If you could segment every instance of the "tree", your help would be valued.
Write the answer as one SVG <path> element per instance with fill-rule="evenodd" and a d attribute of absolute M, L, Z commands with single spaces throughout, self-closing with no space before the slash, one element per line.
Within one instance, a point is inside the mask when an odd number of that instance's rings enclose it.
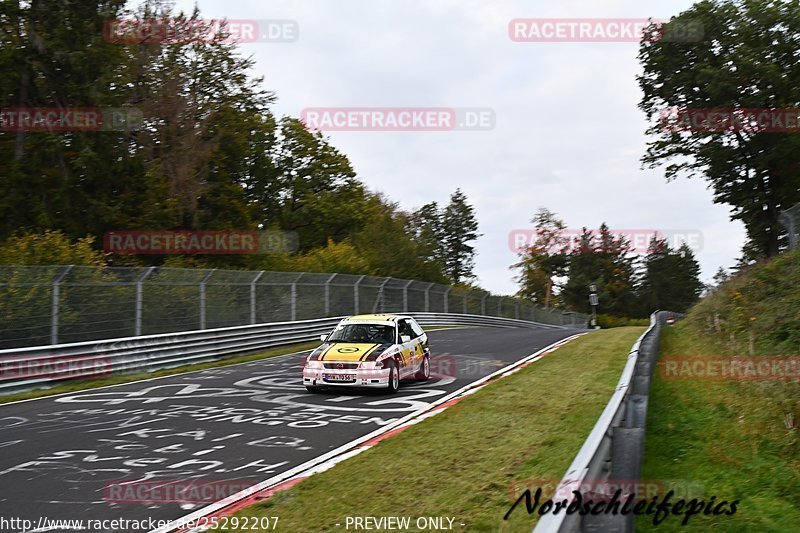
<path fill-rule="evenodd" d="M 633 259 L 629 256 L 630 246 L 623 236 L 615 237 L 604 222 L 596 233 L 584 227 L 581 234 L 576 239 L 567 260 L 567 271 L 568 279 L 561 292 L 561 297 L 567 306 L 576 311 L 587 313 L 591 311 L 589 303 L 589 286 L 593 284 L 597 286 L 601 312 L 612 315 L 623 316 L 635 316 L 637 312 L 634 290 L 635 278 Z"/>
<path fill-rule="evenodd" d="M 258 154 L 268 153 L 273 145 L 275 122 L 268 108 L 275 95 L 260 88 L 263 79 L 249 77 L 246 72 L 254 66 L 254 59 L 239 56 L 235 43 L 229 41 L 224 29 L 213 29 L 207 38 L 185 42 L 153 41 L 124 45 L 130 54 L 127 76 L 133 80 L 135 102 L 145 116 L 145 126 L 136 136 L 137 152 L 145 159 L 150 190 L 160 198 L 146 204 L 150 226 L 181 229 L 224 228 L 255 229 L 255 223 L 248 207 L 244 188 L 253 159 L 262 160 Z M 179 25 L 190 24 L 194 27 L 204 24 L 197 8 L 188 17 L 182 13 L 173 14 L 170 6 L 149 0 L 139 9 L 138 18 L 144 20 L 170 20 Z"/>
<path fill-rule="evenodd" d="M 536 238 L 531 246 L 521 254 L 521 261 L 511 266 L 521 271 L 515 280 L 520 284 L 519 296 L 530 299 L 547 307 L 551 306 L 553 287 L 553 277 L 564 275 L 566 268 L 568 239 L 564 234 L 566 224 L 547 208 L 541 207 L 531 221 L 536 229 Z"/>
<path fill-rule="evenodd" d="M 194 27 L 204 24 L 197 8 L 187 14 L 174 11 L 169 1 L 146 0 L 135 10 L 125 10 L 125 0 L 89 2 L 32 0 L 0 3 L 0 109 L 27 107 L 132 107 L 142 113 L 142 127 L 135 131 L 0 132 L 0 241 L 27 231 L 36 235 L 56 229 L 67 243 L 88 235 L 83 248 L 98 248 L 108 230 L 247 230 L 286 231 L 298 235 L 299 252 L 243 256 L 117 256 L 106 260 L 116 265 L 181 264 L 195 267 L 269 269 L 334 269 L 447 283 L 446 263 L 457 280 L 471 275 L 473 250 L 468 243 L 477 237 L 473 212 L 459 191 L 444 211 L 433 204 L 423 208 L 432 219 L 421 222 L 419 240 L 409 229 L 416 223 L 390 201 L 368 190 L 357 176 L 347 156 L 335 148 L 323 134 L 309 131 L 296 117 L 276 117 L 270 110 L 276 96 L 250 73 L 255 60 L 242 56 L 224 28 L 209 27 L 201 39 L 178 42 L 146 36 L 135 42 L 104 29 L 114 19 L 156 20 Z M 44 254 L 42 261 L 55 262 L 58 256 Z"/>
<path fill-rule="evenodd" d="M 298 232 L 300 249 L 304 252 L 316 247 L 326 246 L 329 239 L 339 242 L 365 227 L 369 220 L 365 210 L 370 197 L 363 184 L 358 180 L 348 158 L 327 142 L 322 134 L 308 131 L 301 121 L 294 118 L 286 117 L 281 120 L 275 145 L 271 147 L 273 172 L 248 180 L 248 188 L 258 216 L 263 224 L 275 224 L 284 230 Z"/>
<path fill-rule="evenodd" d="M 353 243 L 358 251 L 369 263 L 377 275 L 440 283 L 445 283 L 449 281 L 438 262 L 426 260 L 426 252 L 405 230 L 409 223 L 407 216 L 399 210 L 397 204 L 390 202 L 378 194 L 369 195 L 367 204 L 363 212 L 369 223 L 353 235 Z"/>
<path fill-rule="evenodd" d="M 644 72 L 638 79 L 643 95 L 639 106 L 651 119 L 666 108 L 699 109 L 796 108 L 800 106 L 800 63 L 797 43 L 800 38 L 800 0 L 754 2 L 742 0 L 705 0 L 672 19 L 671 26 L 700 22 L 704 28 L 704 38 L 698 42 L 671 42 L 665 39 L 646 39 L 641 42 L 639 56 Z M 800 201 L 800 163 L 796 156 L 800 149 L 800 136 L 791 131 L 778 132 L 736 128 L 717 131 L 680 131 L 676 128 L 662 128 L 657 122 L 647 132 L 658 137 L 649 143 L 642 163 L 652 168 L 668 162 L 666 174 L 668 180 L 684 175 L 706 179 L 714 192 L 714 202 L 732 205 L 732 218 L 744 221 L 749 241 L 743 250 L 747 261 L 777 254 L 781 248 L 783 230 L 778 221 L 778 212 Z"/>
<path fill-rule="evenodd" d="M 405 230 L 417 244 L 422 258 L 426 261 L 444 266 L 443 213 L 438 206 L 437 202 L 429 202 L 407 216 L 408 223 Z"/>
<path fill-rule="evenodd" d="M 112 0 L 97 2 L 58 2 L 50 0 L 33 0 L 26 2 L 12 1 L 0 2 L 0 98 L 0 108 L 61 108 L 118 107 L 128 103 L 131 87 L 117 75 L 126 61 L 125 50 L 104 40 L 102 30 L 105 22 L 123 13 L 124 0 Z M 130 162 L 126 151 L 130 135 L 124 132 L 75 131 L 62 133 L 16 131 L 0 133 L 0 237 L 7 237 L 19 229 L 38 230 L 59 228 L 73 239 L 93 232 L 93 226 L 100 218 L 109 214 L 105 194 L 110 189 L 123 189 L 132 184 Z"/>
<path fill-rule="evenodd" d="M 451 195 L 449 203 L 444 210 L 441 218 L 442 230 L 443 260 L 446 273 L 455 284 L 473 278 L 474 258 L 475 253 L 474 247 L 469 244 L 480 236 L 478 232 L 478 223 L 475 216 L 473 207 L 467 202 L 467 198 L 459 188 Z"/>
<path fill-rule="evenodd" d="M 671 249 L 665 240 L 655 239 L 650 244 L 647 255 L 644 260 L 644 271 L 638 293 L 644 313 L 649 313 L 656 310 L 667 310 L 677 312 L 684 312 L 697 301 L 704 287 L 703 283 L 699 280 L 700 269 L 691 249 L 684 243 L 676 250 Z"/>

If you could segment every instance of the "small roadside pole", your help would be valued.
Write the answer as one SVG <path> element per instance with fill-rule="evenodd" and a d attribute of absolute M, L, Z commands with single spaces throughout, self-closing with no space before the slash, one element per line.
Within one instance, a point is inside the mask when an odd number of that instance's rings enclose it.
<path fill-rule="evenodd" d="M 596 293 L 597 291 L 595 284 L 590 285 L 590 290 L 589 301 L 592 308 L 592 313 L 591 326 L 595 329 L 600 329 L 597 323 L 597 319 L 596 308 L 599 303 L 598 297 Z"/>

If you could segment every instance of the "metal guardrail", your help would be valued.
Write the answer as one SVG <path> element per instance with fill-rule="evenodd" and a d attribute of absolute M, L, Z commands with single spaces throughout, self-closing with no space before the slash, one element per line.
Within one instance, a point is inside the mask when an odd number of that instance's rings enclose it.
<path fill-rule="evenodd" d="M 632 348 L 615 391 L 595 425 L 556 489 L 556 494 L 569 494 L 586 486 L 593 488 L 603 487 L 606 481 L 629 482 L 640 479 L 643 458 L 646 417 L 651 379 L 657 360 L 661 328 L 667 317 L 676 318 L 682 316 L 671 312 L 657 311 L 650 316 L 650 326 L 638 339 Z M 557 514 L 549 513 L 541 516 L 534 529 L 533 533 L 570 533 L 596 531 L 633 532 L 635 515 L 609 514 L 592 515 L 568 514 L 561 512 Z M 622 502 L 628 496 L 624 489 L 623 487 Z"/>
<path fill-rule="evenodd" d="M 69 379 L 94 377 L 134 371 L 143 372 L 216 360 L 226 356 L 251 353 L 275 347 L 317 340 L 322 333 L 328 333 L 343 317 L 328 318 L 192 331 L 6 350 L 0 350 L 0 393 L 50 386 L 54 383 Z M 475 315 L 432 313 L 412 313 L 422 326 L 441 325 L 456 325 L 506 327 L 561 328 L 565 327 L 519 320 Z"/>

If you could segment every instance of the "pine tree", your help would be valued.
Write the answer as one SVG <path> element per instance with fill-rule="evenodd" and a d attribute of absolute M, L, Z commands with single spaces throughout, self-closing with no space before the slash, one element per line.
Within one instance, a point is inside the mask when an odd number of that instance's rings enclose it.
<path fill-rule="evenodd" d="M 667 310 L 677 312 L 684 312 L 696 302 L 704 287 L 703 283 L 699 280 L 700 268 L 691 250 L 685 242 L 676 250 L 671 249 L 665 240 L 656 239 L 650 243 L 644 262 L 644 271 L 638 293 L 641 305 L 646 313 L 658 310 Z"/>
<path fill-rule="evenodd" d="M 480 236 L 478 232 L 478 223 L 475 216 L 473 207 L 467 202 L 467 198 L 461 190 L 457 189 L 451 196 L 449 202 L 442 215 L 442 241 L 444 250 L 443 254 L 445 273 L 449 276 L 453 283 L 459 283 L 475 278 L 473 273 L 475 249 L 470 243 Z"/>
<path fill-rule="evenodd" d="M 615 237 L 604 222 L 597 233 L 590 231 L 584 227 L 580 236 L 576 237 L 573 248 L 568 257 L 567 282 L 562 289 L 561 296 L 568 307 L 580 312 L 590 312 L 589 297 L 589 287 L 593 284 L 598 287 L 599 312 L 619 316 L 636 316 L 638 312 L 634 290 L 635 281 L 634 262 L 630 254 L 630 245 L 622 236 Z"/>

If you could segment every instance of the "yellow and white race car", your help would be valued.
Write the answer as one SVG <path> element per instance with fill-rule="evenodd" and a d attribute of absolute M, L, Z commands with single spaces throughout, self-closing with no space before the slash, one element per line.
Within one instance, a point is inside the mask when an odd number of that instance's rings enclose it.
<path fill-rule="evenodd" d="M 411 316 L 389 314 L 353 315 L 342 320 L 330 334 L 320 336 L 323 343 L 307 357 L 303 370 L 303 383 L 309 391 L 314 392 L 324 387 L 335 386 L 384 388 L 392 394 L 398 390 L 401 379 L 412 377 L 419 380 L 427 380 L 430 376 L 430 353 L 427 334 Z"/>

